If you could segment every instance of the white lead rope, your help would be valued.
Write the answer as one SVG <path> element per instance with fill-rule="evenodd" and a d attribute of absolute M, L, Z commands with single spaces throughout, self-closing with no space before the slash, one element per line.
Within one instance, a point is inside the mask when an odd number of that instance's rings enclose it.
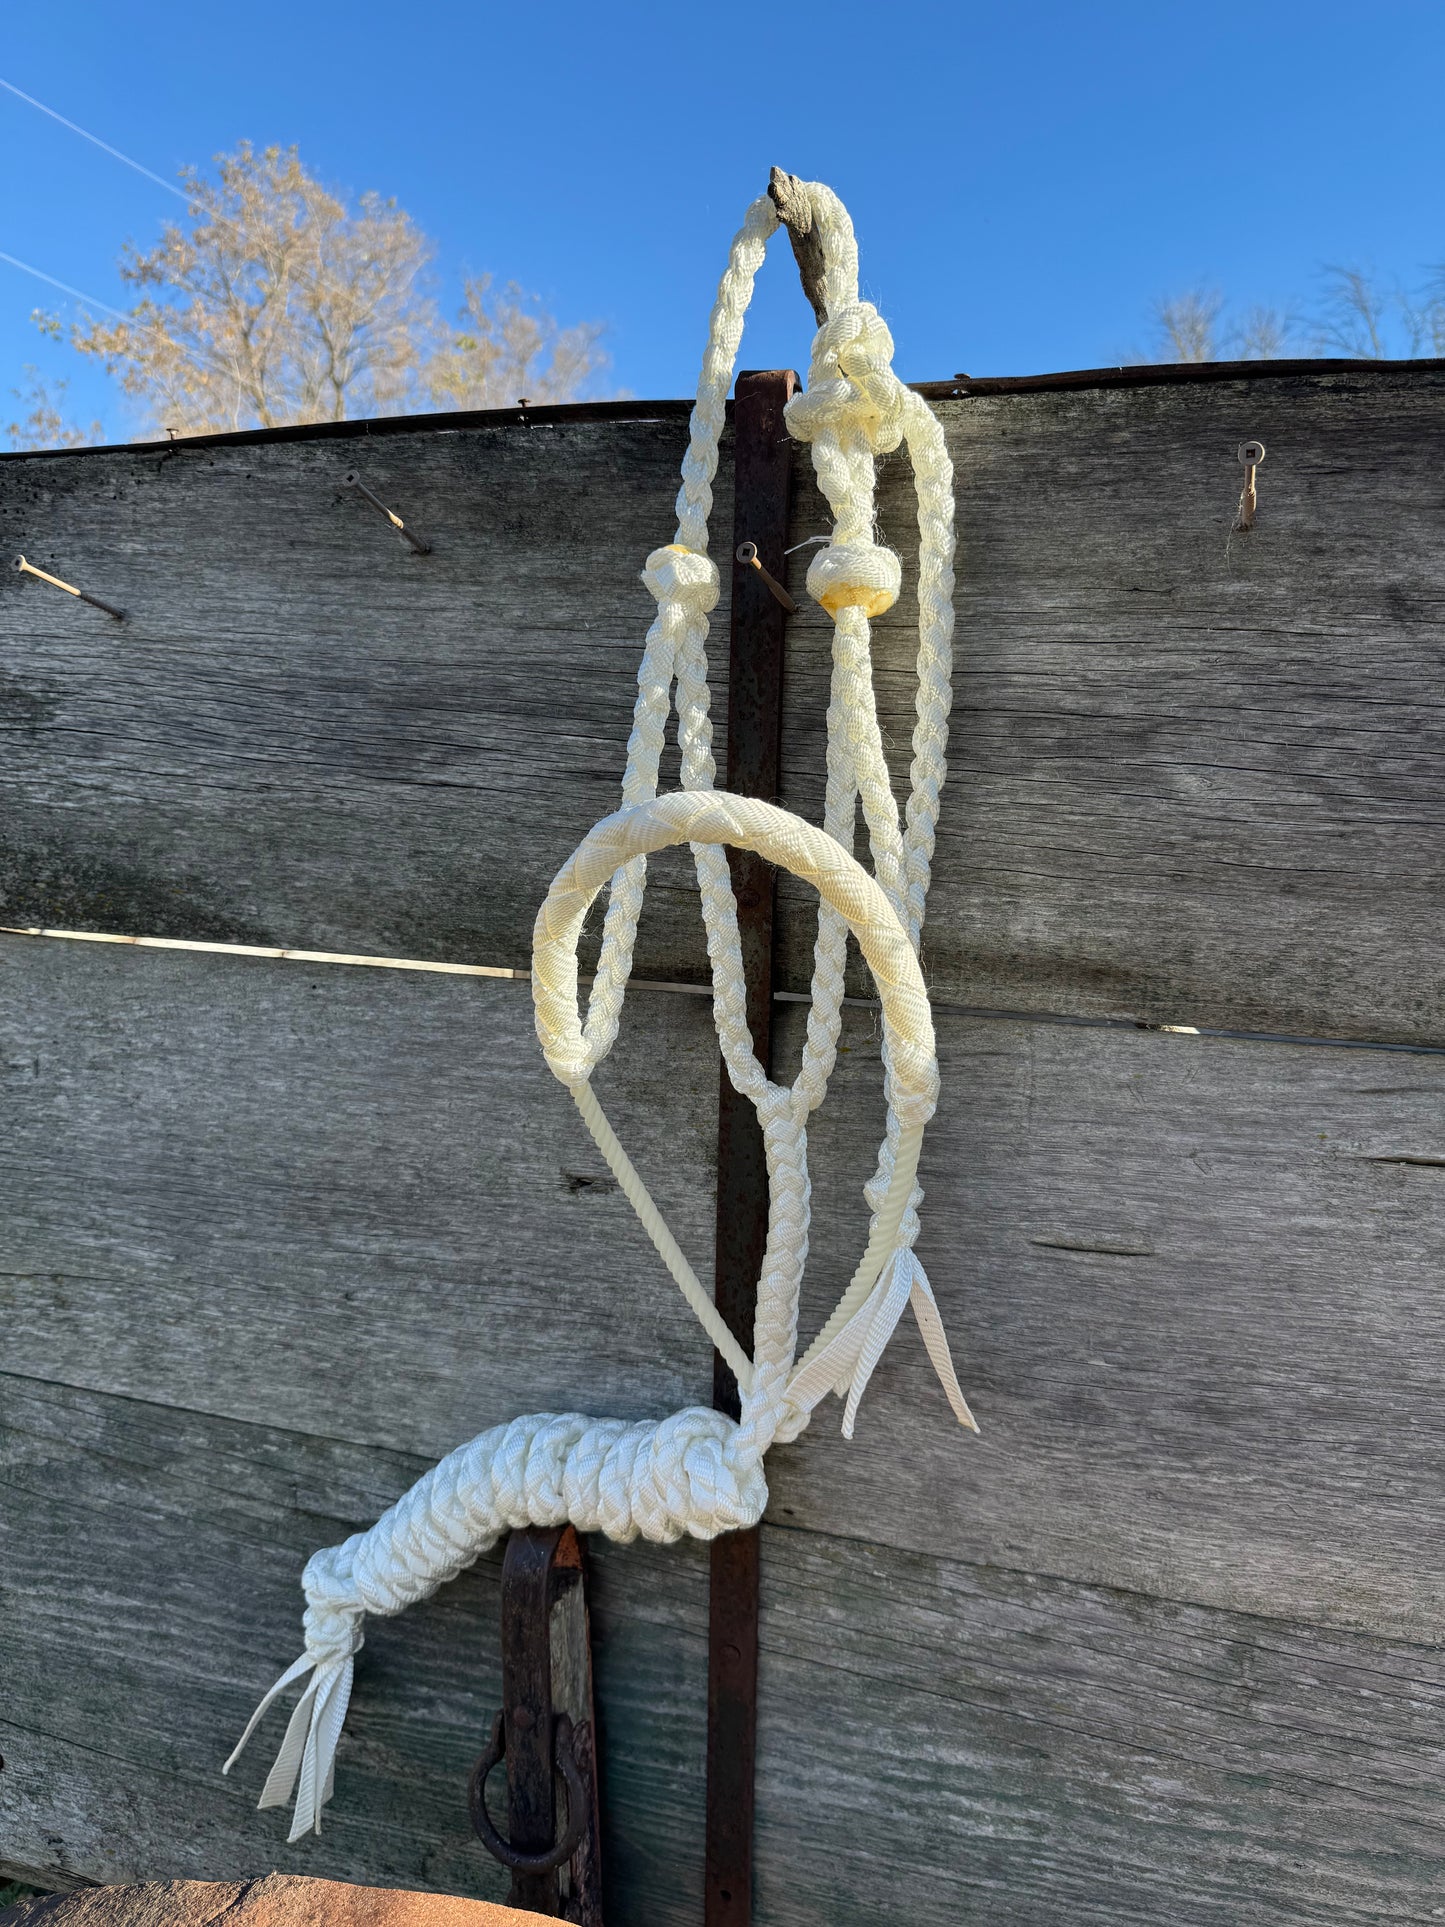
<path fill-rule="evenodd" d="M 847 212 L 826 186 L 806 186 L 822 248 L 825 321 L 815 337 L 808 388 L 786 406 L 789 431 L 808 443 L 835 525 L 807 571 L 808 591 L 835 620 L 823 828 L 769 804 L 716 790 L 705 645 L 720 578 L 707 552 L 712 485 L 743 320 L 778 212 L 766 195 L 750 206 L 718 288 L 683 467 L 675 541 L 649 555 L 643 578 L 659 605 L 642 653 L 620 810 L 594 827 L 554 880 L 535 922 L 532 978 L 538 1040 L 685 1299 L 739 1380 L 740 1421 L 701 1407 L 638 1423 L 539 1413 L 494 1427 L 447 1456 L 367 1531 L 314 1555 L 304 1571 L 306 1649 L 266 1694 L 225 1768 L 228 1772 L 273 1700 L 309 1674 L 259 1804 L 297 1803 L 290 1839 L 321 1826 L 365 1615 L 395 1613 L 430 1594 L 513 1527 L 567 1523 L 620 1540 L 702 1538 L 758 1522 L 768 1499 L 762 1459 L 771 1444 L 796 1438 L 829 1391 L 845 1397 L 844 1434 L 850 1436 L 865 1385 L 908 1304 L 959 1423 L 977 1429 L 959 1388 L 933 1294 L 917 1256 L 919 1151 L 939 1085 L 932 1020 L 918 959 L 946 754 L 952 654 L 953 477 L 941 430 L 928 407 L 893 375 L 891 336 L 871 304 L 859 302 L 857 249 Z M 605 1117 L 589 1081 L 617 1037 L 651 853 L 684 841 L 693 849 L 712 968 L 714 1020 L 730 1080 L 758 1109 L 769 1177 L 769 1219 L 750 1359 L 727 1328 Z M 848 935 L 855 935 L 881 996 L 887 1125 L 874 1177 L 864 1192 L 873 1213 L 865 1252 L 829 1319 L 799 1360 L 797 1323 L 811 1212 L 806 1123 L 823 1098 L 838 1050 Z M 812 884 L 821 897 L 811 999 L 800 1069 L 790 1086 L 772 1081 L 754 1052 L 726 846 L 750 849 Z M 875 458 L 905 443 L 914 469 L 920 533 L 918 683 L 909 800 L 901 821 L 883 751 L 872 681 L 869 622 L 898 599 L 900 560 L 874 540 Z M 579 1010 L 577 946 L 590 905 L 610 887 L 599 961 L 584 1019 Z M 682 789 L 658 796 L 659 762 L 675 702 Z M 872 876 L 850 854 L 860 802 L 875 867 Z"/>

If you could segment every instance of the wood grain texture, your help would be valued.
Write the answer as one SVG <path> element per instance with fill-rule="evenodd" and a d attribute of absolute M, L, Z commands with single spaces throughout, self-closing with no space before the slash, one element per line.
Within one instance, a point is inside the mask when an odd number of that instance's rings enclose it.
<path fill-rule="evenodd" d="M 1013 1923 L 1111 1922 L 1140 1927 L 1429 1920 L 1439 1892 L 1442 1808 L 1437 1762 L 1445 1683 L 1439 1650 L 1203 1609 L 817 1534 L 765 1529 L 758 1919 L 761 1927 L 823 1927 L 863 1918 L 890 1927 L 948 1927 L 961 1918 Z M 361 1524 L 421 1467 L 407 1456 L 7 1377 L 0 1384 L 0 1460 L 7 1496 L 0 1592 L 6 1662 L 0 1864 L 49 1883 L 285 1871 L 494 1896 L 502 1883 L 467 1835 L 461 1788 L 500 1688 L 495 1647 L 499 1561 L 489 1556 L 427 1604 L 369 1627 L 324 1833 L 288 1848 L 282 1815 L 253 1808 L 265 1757 L 247 1758 L 228 1781 L 216 1769 L 259 1688 L 292 1650 L 299 1564 L 313 1547 Z M 699 1916 L 705 1569 L 701 1549 L 594 1546 L 594 1602 L 605 1753 L 611 1910 L 631 1927 L 691 1922 Z"/>
<path fill-rule="evenodd" d="M 959 695 L 928 951 L 937 994 L 962 1003 L 1441 1043 L 1440 912 L 1440 488 L 1436 460 L 1445 373 L 1425 368 L 1297 373 L 1249 381 L 997 394 L 937 402 L 960 478 Z M 0 775 L 6 810 L 0 905 L 4 920 L 522 964 L 543 885 L 589 824 L 615 804 L 648 599 L 637 578 L 643 556 L 667 533 L 684 426 L 673 418 L 396 431 L 378 439 L 107 452 L 0 464 L 0 522 L 16 549 L 119 600 L 132 612 L 124 629 L 36 584 L 0 576 Z M 810 605 L 791 626 L 784 800 L 817 815 L 828 626 Z M 645 976 L 698 978 L 704 951 L 684 864 L 662 858 L 638 962 Z M 907 597 L 878 632 L 879 692 L 901 782 L 909 735 Z M 338 482 L 352 463 L 435 539 L 435 554 L 418 560 Z M 1231 539 L 1240 439 L 1267 441 L 1256 531 Z M 883 532 L 907 552 L 913 511 L 902 457 L 884 465 Z M 812 909 L 785 891 L 785 981 L 805 982 Z M 805 450 L 796 455 L 795 537 L 826 527 Z"/>
<path fill-rule="evenodd" d="M 0 738 L 5 827 L 0 849 L 0 909 L 6 922 L 492 963 L 526 963 L 533 919 L 549 879 L 594 820 L 617 807 L 641 638 L 656 606 L 639 579 L 645 554 L 668 537 L 684 424 L 607 421 L 390 435 L 372 447 L 354 440 L 111 452 L 69 460 L 0 464 L 0 526 L 14 549 L 125 606 L 123 627 L 13 572 L 0 573 Z M 642 974 L 673 976 L 678 957 L 702 957 L 685 857 L 658 858 Z M 418 558 L 342 480 L 351 468 L 429 534 L 434 553 Z M 719 473 L 720 501 L 732 501 L 727 458 Z"/>
<path fill-rule="evenodd" d="M 1445 374 L 1435 369 L 1010 395 L 937 402 L 958 476 L 957 698 L 926 948 L 935 995 L 961 1003 L 1329 1036 L 1445 1042 L 1439 927 L 1445 904 L 1445 839 L 1438 773 L 1445 744 L 1441 434 L 1445 426 Z M 785 800 L 816 819 L 820 810 L 828 623 L 811 603 L 791 625 Z M 880 707 L 901 792 L 912 726 L 908 670 L 917 605 L 907 592 L 877 631 Z M 880 492 L 881 529 L 908 556 L 914 547 L 911 481 L 901 456 L 887 463 Z M 1237 445 L 1255 436 L 1266 442 L 1255 531 L 1230 537 L 1241 481 Z M 793 539 L 828 526 L 812 480 L 800 471 Z M 806 969 L 805 938 L 795 917 L 785 966 L 791 983 Z"/>
<path fill-rule="evenodd" d="M 321 1835 L 288 1847 L 284 1815 L 253 1804 L 283 1725 L 274 1717 L 227 1780 L 218 1771 L 260 1693 L 299 1647 L 299 1572 L 310 1552 L 366 1524 L 427 1467 L 417 1458 L 5 1376 L 0 1382 L 0 1538 L 0 1643 L 6 1662 L 0 1715 L 0 1865 L 45 1885 L 167 1877 L 246 1877 L 280 1871 L 501 1898 L 508 1882 L 470 1835 L 464 1788 L 499 1701 L 499 1552 L 401 1619 L 369 1622 L 333 1801 Z M 705 1560 L 696 1548 L 675 1553 L 599 1546 L 593 1593 L 607 1797 L 606 1863 L 621 1918 L 644 1923 L 689 1921 L 700 1909 Z M 659 1613 L 653 1567 L 667 1563 L 669 1613 Z"/>
<path fill-rule="evenodd" d="M 527 984 L 0 938 L 0 1021 L 9 1126 L 0 1171 L 6 1221 L 0 1299 L 8 1365 L 34 1376 L 436 1457 L 493 1423 L 536 1409 L 632 1416 L 707 1400 L 712 1352 L 536 1044 Z M 597 1079 L 600 1096 L 705 1281 L 711 1274 L 716 1046 L 705 999 L 656 993 Z M 668 1089 L 657 1090 L 657 1052 L 669 1065 Z"/>
<path fill-rule="evenodd" d="M 909 1324 L 882 1363 L 849 1447 L 830 1402 L 802 1442 L 769 1460 L 778 1521 L 1213 1605 L 1420 1639 L 1442 1636 L 1445 1594 L 1420 1542 L 1440 1534 L 1445 1445 L 1435 1364 L 1445 1344 L 1438 1280 L 1445 1255 L 1445 1056 L 1290 1046 L 944 1015 L 939 1022 L 944 1101 L 924 1146 L 924 1254 L 984 1436 L 957 1432 Z M 11 1370 L 138 1398 L 432 1457 L 516 1412 L 563 1409 L 640 1416 L 706 1398 L 710 1360 L 701 1337 L 536 1049 L 526 986 L 6 939 L 0 1005 L 10 1127 L 0 1177 L 7 1246 L 0 1300 Z M 638 992 L 599 1090 L 702 1276 L 712 1247 L 714 1043 L 705 999 Z M 803 1331 L 815 1329 L 856 1261 L 882 1108 L 873 1014 L 850 1010 L 833 1092 L 811 1131 L 816 1196 Z M 804 1013 L 779 1007 L 781 1066 L 796 1058 Z"/>
<path fill-rule="evenodd" d="M 940 1014 L 945 1102 L 928 1140 L 923 1246 L 984 1437 L 956 1434 L 911 1333 L 889 1351 L 846 1449 L 832 1408 L 769 1468 L 759 1861 L 764 1922 L 1426 1921 L 1439 1900 L 1440 1478 L 1445 1056 L 1291 1048 Z M 494 1893 L 465 1832 L 458 1789 L 496 1699 L 493 1562 L 370 1639 L 327 1834 L 299 1851 L 213 1767 L 295 1637 L 297 1569 L 309 1550 L 371 1519 L 437 1452 L 515 1410 L 663 1411 L 706 1392 L 708 1355 L 535 1047 L 525 987 L 5 942 L 0 952 L 6 1108 L 0 1308 L 5 1337 L 0 1864 L 47 1881 L 298 1869 Z M 960 480 L 960 690 L 927 963 L 940 1002 L 1440 1044 L 1440 371 L 1390 371 L 941 401 Z M 16 548 L 128 606 L 125 629 L 7 573 L 0 577 L 1 881 L 7 920 L 521 964 L 545 879 L 616 792 L 648 599 L 635 574 L 666 527 L 683 427 L 673 419 L 394 432 L 370 450 L 319 439 L 0 464 L 0 517 Z M 697 1550 L 602 1552 L 597 1573 L 613 1875 L 629 1921 L 695 1918 L 700 1890 L 704 1598 Z M 703 1276 L 711 1246 L 714 1049 L 703 1003 L 651 995 L 636 1003 L 603 1096 Z M 880 1113 L 873 1019 L 851 1012 L 834 1098 L 817 1123 L 809 1328 L 852 1266 Z M 828 629 L 806 606 L 791 630 L 783 800 L 817 815 Z M 659 863 L 638 968 L 696 979 L 703 952 L 683 863 Z M 881 705 L 901 785 L 908 736 L 908 602 L 877 633 Z M 419 562 L 337 484 L 353 463 L 438 545 Z M 1268 443 L 1255 533 L 1229 540 L 1245 437 Z M 783 981 L 804 982 L 811 911 L 784 880 Z M 883 532 L 908 549 L 907 470 L 884 469 Z M 824 526 L 800 453 L 793 535 Z"/>
<path fill-rule="evenodd" d="M 1439 1916 L 1445 1820 L 1438 1765 L 1445 1671 L 1440 1650 L 1244 1617 L 802 1533 L 765 1533 L 758 1919 L 807 1927 L 862 1920 L 911 1927 L 986 1921 L 1005 1927 L 1237 1927 L 1319 1927 L 1429 1921 Z"/>
<path fill-rule="evenodd" d="M 1437 1365 L 1445 1350 L 1445 1056 L 1259 1043 L 1036 1023 L 942 1017 L 938 1025 L 944 1098 L 924 1144 L 921 1254 L 938 1295 L 980 1438 L 955 1427 L 908 1319 L 883 1358 L 849 1446 L 830 1403 L 798 1446 L 771 1459 L 772 1517 L 897 1545 L 1224 1607 L 1431 1641 L 1445 1637 L 1445 1587 L 1423 1547 L 1441 1540 L 1445 1460 Z M 838 1074 L 809 1137 L 817 1182 L 803 1330 L 814 1330 L 856 1259 L 865 1225 L 858 1190 L 871 1171 L 880 1124 L 878 1041 L 865 1012 L 850 1013 Z M 782 1064 L 797 1060 L 803 1013 L 792 1006 L 779 1030 Z"/>

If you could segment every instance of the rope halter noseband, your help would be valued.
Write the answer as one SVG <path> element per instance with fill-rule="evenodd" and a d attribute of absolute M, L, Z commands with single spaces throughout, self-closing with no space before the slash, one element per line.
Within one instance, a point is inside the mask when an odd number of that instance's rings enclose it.
<path fill-rule="evenodd" d="M 825 321 L 815 337 L 808 387 L 784 411 L 790 432 L 808 444 L 835 527 L 808 567 L 807 590 L 835 620 L 823 828 L 777 807 L 716 790 L 705 644 L 720 577 L 706 550 L 719 439 L 752 284 L 779 215 L 766 195 L 750 206 L 718 288 L 682 472 L 676 540 L 649 555 L 642 578 L 658 604 L 642 656 L 620 810 L 594 827 L 555 878 L 534 925 L 532 987 L 540 1045 L 688 1303 L 734 1372 L 741 1391 L 740 1421 L 700 1407 L 639 1423 L 542 1413 L 488 1430 L 441 1461 L 367 1531 L 314 1555 L 304 1571 L 306 1649 L 264 1697 L 226 1767 L 227 1772 L 274 1698 L 309 1674 L 259 1804 L 297 1802 L 291 1840 L 320 1825 L 366 1613 L 392 1614 L 432 1593 L 513 1527 L 568 1523 L 618 1540 L 704 1538 L 758 1522 L 768 1499 L 762 1459 L 771 1444 L 796 1438 L 826 1393 L 845 1397 L 844 1435 L 884 1347 L 909 1303 L 956 1417 L 971 1428 L 929 1282 L 916 1256 L 919 1150 L 939 1089 L 933 1025 L 918 958 L 947 744 L 952 638 L 953 477 L 941 430 L 927 405 L 892 373 L 893 338 L 871 304 L 859 302 L 857 249 L 846 209 L 824 185 L 805 185 L 822 248 Z M 590 1080 L 616 1040 L 651 852 L 683 842 L 692 846 L 712 967 L 714 1021 L 730 1080 L 761 1118 L 769 1184 L 769 1221 L 750 1359 L 724 1324 L 604 1115 Z M 798 1359 L 797 1320 L 810 1221 L 806 1121 L 823 1100 L 838 1048 L 849 932 L 867 960 L 881 999 L 887 1128 L 866 1198 L 873 1212 L 865 1253 L 823 1329 Z M 814 886 L 820 899 L 811 999 L 800 1069 L 790 1086 L 774 1082 L 757 1059 L 746 1018 L 746 985 L 725 845 L 753 850 Z M 869 622 L 897 601 L 903 576 L 897 555 L 874 539 L 875 458 L 906 443 L 915 473 L 920 537 L 918 683 L 909 802 L 901 823 L 884 756 L 872 681 Z M 577 946 L 589 906 L 610 883 L 600 957 L 584 1018 L 579 1009 Z M 675 704 L 682 789 L 658 796 L 659 761 Z M 850 853 L 861 801 L 876 873 L 870 876 Z"/>

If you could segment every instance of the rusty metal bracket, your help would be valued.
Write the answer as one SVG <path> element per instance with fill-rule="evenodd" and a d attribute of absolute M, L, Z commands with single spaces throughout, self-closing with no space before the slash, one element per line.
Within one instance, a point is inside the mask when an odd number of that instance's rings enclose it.
<path fill-rule="evenodd" d="M 474 1830 L 493 1857 L 514 1874 L 548 1874 L 571 1859 L 586 1830 L 589 1792 L 583 1780 L 578 1752 L 579 1738 L 584 1745 L 590 1729 L 585 1726 L 575 1732 L 567 1714 L 556 1715 L 554 1738 L 554 1767 L 561 1774 L 567 1790 L 567 1824 L 561 1839 L 546 1851 L 522 1852 L 499 1834 L 487 1808 L 485 1790 L 490 1773 L 505 1757 L 506 1712 L 500 1710 L 495 1717 L 491 1740 L 473 1770 L 469 1786 L 469 1808 Z"/>
<path fill-rule="evenodd" d="M 799 383 L 793 370 L 739 374 L 733 410 L 735 493 L 728 701 L 727 787 L 732 793 L 776 801 L 779 787 L 781 698 L 786 610 L 768 584 L 784 580 L 792 449 L 782 410 Z M 759 1532 L 727 1533 L 711 1541 L 705 1886 L 705 1927 L 748 1927 L 751 1922 L 759 1582 Z M 742 1344 L 751 1351 L 756 1289 L 766 1239 L 768 1190 L 762 1133 L 753 1106 L 734 1090 L 724 1067 L 720 1075 L 715 1280 L 715 1303 Z M 775 870 L 755 853 L 729 850 L 748 994 L 747 1015 L 758 1058 L 769 1065 Z M 715 1357 L 713 1406 L 736 1417 L 740 1406 L 734 1376 L 720 1357 Z"/>
<path fill-rule="evenodd" d="M 504 1705 L 469 1780 L 468 1801 L 474 1829 L 488 1850 L 512 1874 L 509 1905 L 589 1927 L 602 1927 L 599 1806 L 589 1633 L 583 1548 L 573 1527 L 518 1529 L 508 1539 L 502 1578 L 502 1661 Z M 502 1837 L 486 1806 L 486 1780 L 505 1759 L 508 1791 L 508 1837 Z M 559 1829 L 558 1779 L 564 1789 L 565 1824 Z"/>

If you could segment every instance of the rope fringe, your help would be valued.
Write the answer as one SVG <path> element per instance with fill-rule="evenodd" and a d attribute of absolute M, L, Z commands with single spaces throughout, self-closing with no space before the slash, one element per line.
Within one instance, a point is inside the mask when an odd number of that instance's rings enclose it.
<path fill-rule="evenodd" d="M 807 443 L 835 524 L 808 566 L 808 592 L 835 618 L 822 829 L 771 805 L 717 791 L 705 641 L 721 583 L 707 541 L 725 406 L 754 280 L 779 216 L 766 194 L 749 207 L 717 291 L 682 470 L 675 540 L 650 554 L 642 577 L 658 606 L 644 643 L 619 812 L 596 825 L 553 880 L 534 927 L 532 982 L 538 1040 L 689 1306 L 736 1375 L 742 1395 L 740 1420 L 697 1407 L 643 1423 L 539 1413 L 491 1428 L 441 1460 L 368 1531 L 314 1555 L 304 1571 L 306 1649 L 266 1693 L 223 1770 L 228 1773 L 275 1700 L 309 1673 L 261 1795 L 262 1807 L 296 1801 L 290 1840 L 321 1828 L 366 1614 L 392 1614 L 429 1595 L 514 1527 L 569 1523 L 620 1540 L 702 1538 L 758 1522 L 768 1499 L 762 1460 L 771 1444 L 796 1438 L 829 1392 L 844 1399 L 843 1436 L 852 1438 L 860 1402 L 907 1305 L 959 1424 L 978 1430 L 959 1386 L 932 1290 L 914 1249 L 923 1194 L 916 1177 L 924 1128 L 937 1103 L 938 1075 L 931 1013 L 918 959 L 946 756 L 952 668 L 953 474 L 940 427 L 925 403 L 892 373 L 893 338 L 872 304 L 858 300 L 858 250 L 847 211 L 825 185 L 803 183 L 822 248 L 825 320 L 815 336 L 808 385 L 785 409 L 789 431 Z M 755 1104 L 763 1130 L 771 1206 L 750 1360 L 731 1335 L 607 1120 L 589 1081 L 617 1038 L 651 852 L 684 841 L 692 847 L 711 962 L 715 1027 L 732 1084 Z M 823 1100 L 838 1051 L 849 934 L 855 935 L 877 983 L 883 1014 L 886 1129 L 866 1198 L 872 1213 L 866 1250 L 826 1324 L 798 1360 L 798 1313 L 811 1216 L 806 1122 Z M 755 850 L 814 885 L 820 897 L 810 1008 L 801 1066 L 791 1086 L 774 1083 L 756 1056 L 746 1020 L 746 985 L 725 845 Z M 872 679 L 870 621 L 895 603 L 903 578 L 898 556 L 874 540 L 875 458 L 906 443 L 915 475 L 920 536 L 918 681 L 909 798 L 901 820 L 882 746 Z M 601 954 L 584 1014 L 580 1013 L 577 946 L 589 906 L 607 888 Z M 658 796 L 661 751 L 675 709 L 682 789 Z M 851 855 L 860 804 L 875 866 L 872 876 Z"/>

